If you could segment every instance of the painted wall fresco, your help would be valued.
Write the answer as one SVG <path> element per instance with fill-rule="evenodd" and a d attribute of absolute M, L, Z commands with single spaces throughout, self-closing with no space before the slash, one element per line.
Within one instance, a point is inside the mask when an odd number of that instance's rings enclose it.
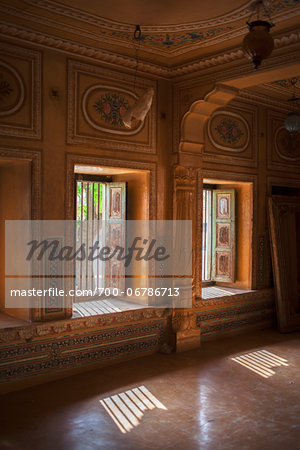
<path fill-rule="evenodd" d="M 245 119 L 241 115 L 228 111 L 217 111 L 210 119 L 207 127 L 210 140 L 215 147 L 224 151 L 231 152 L 243 152 L 248 147 L 250 138 L 249 127 Z"/>
<path fill-rule="evenodd" d="M 166 327 L 166 319 L 159 319 L 141 323 L 116 326 L 99 330 L 85 330 L 58 336 L 37 337 L 27 342 L 22 341 L 7 344 L 2 342 L 0 346 L 0 383 L 6 383 L 28 378 L 34 376 L 47 374 L 92 364 L 125 357 L 155 352 L 163 341 Z M 73 322 L 82 323 L 83 319 L 73 319 Z M 86 322 L 93 322 L 93 318 L 85 318 Z M 61 325 L 63 330 L 65 324 L 62 321 Z"/>
<path fill-rule="evenodd" d="M 230 104 L 226 109 L 216 111 L 207 122 L 205 133 L 206 134 L 203 155 L 204 160 L 208 162 L 219 163 L 251 167 L 257 167 L 257 156 L 258 142 L 257 129 L 258 111 L 257 106 L 234 100 Z"/>
<path fill-rule="evenodd" d="M 88 124 L 94 129 L 107 133 L 118 135 L 131 136 L 137 134 L 142 128 L 144 124 L 137 120 L 130 130 L 125 127 L 122 121 L 123 117 L 130 107 L 134 104 L 138 97 L 137 95 L 132 92 L 120 88 L 108 86 L 94 85 L 85 91 L 82 101 L 82 108 L 84 117 Z"/>
<path fill-rule="evenodd" d="M 0 45 L 1 56 L 0 69 L 0 135 L 14 136 L 35 139 L 40 139 L 41 135 L 41 56 L 40 52 L 23 48 L 8 44 L 2 43 Z"/>
<path fill-rule="evenodd" d="M 296 171 L 300 170 L 300 132 L 290 133 L 284 128 L 284 122 L 286 118 L 286 114 L 273 111 L 269 111 L 268 116 L 268 139 L 270 143 L 268 147 L 268 169 L 279 169 Z"/>
<path fill-rule="evenodd" d="M 275 141 L 275 149 L 280 158 L 284 159 L 291 162 L 300 160 L 300 132 L 291 133 L 284 128 L 285 127 L 281 127 L 277 129 L 274 139 Z"/>
<path fill-rule="evenodd" d="M 151 108 L 144 122 L 135 120 L 130 130 L 123 125 L 122 118 L 128 109 L 133 106 L 138 98 L 150 86 L 154 87 L 155 83 L 130 76 L 98 67 L 74 61 L 69 61 L 68 72 L 69 83 L 68 98 L 68 144 L 86 144 L 106 148 L 114 148 L 120 150 L 128 150 L 155 153 L 155 97 Z"/>

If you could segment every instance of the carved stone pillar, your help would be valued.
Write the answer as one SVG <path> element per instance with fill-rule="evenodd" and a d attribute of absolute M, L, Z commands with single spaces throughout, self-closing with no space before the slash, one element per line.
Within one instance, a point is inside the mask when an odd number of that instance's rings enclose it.
<path fill-rule="evenodd" d="M 192 269 L 192 308 L 177 308 L 173 310 L 172 321 L 172 327 L 175 335 L 176 349 L 179 352 L 195 348 L 200 346 L 200 338 L 201 330 L 196 326 L 195 303 L 195 291 L 196 269 L 196 253 L 194 244 L 196 241 L 196 231 L 197 203 L 196 199 L 197 183 L 197 170 L 194 168 L 176 165 L 174 169 L 173 214 L 173 220 L 193 220 L 193 238 Z"/>

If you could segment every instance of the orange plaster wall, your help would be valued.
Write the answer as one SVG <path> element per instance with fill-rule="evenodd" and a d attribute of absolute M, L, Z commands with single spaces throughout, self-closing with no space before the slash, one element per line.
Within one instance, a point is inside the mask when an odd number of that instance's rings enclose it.
<path fill-rule="evenodd" d="M 149 173 L 145 172 L 134 172 L 113 176 L 113 181 L 125 181 L 127 184 L 127 206 L 126 210 L 127 214 L 127 220 L 133 221 L 134 220 L 149 220 Z M 148 279 L 146 278 L 147 272 L 147 264 L 144 262 L 138 262 L 133 261 L 133 268 L 135 264 L 143 265 L 143 277 L 134 277 L 126 278 L 126 288 L 148 288 Z M 147 299 L 131 297 L 130 301 L 134 301 L 140 304 L 147 304 Z"/>
<path fill-rule="evenodd" d="M 0 165 L 0 253 L 0 264 L 1 268 L 5 268 L 5 220 L 29 220 L 31 217 L 31 165 L 29 162 L 11 161 L 2 161 Z M 1 269 L 0 288 L 0 308 L 8 314 L 23 319 L 28 320 L 30 316 L 30 310 L 21 308 L 5 308 L 5 272 Z M 15 257 L 18 258 L 17 248 L 14 247 Z"/>

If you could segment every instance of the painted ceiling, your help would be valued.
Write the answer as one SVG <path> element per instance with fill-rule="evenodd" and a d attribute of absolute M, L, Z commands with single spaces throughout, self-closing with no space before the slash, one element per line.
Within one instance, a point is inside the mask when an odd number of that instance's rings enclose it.
<path fill-rule="evenodd" d="M 136 56 L 137 46 L 141 59 L 165 65 L 182 64 L 195 58 L 201 58 L 221 52 L 229 48 L 235 48 L 241 45 L 242 39 L 247 32 L 246 22 L 249 17 L 249 1 L 239 0 L 213 0 L 209 1 L 193 0 L 186 1 L 182 0 L 106 0 L 32 0 L 0 0 L 0 11 L 7 22 L 23 26 L 26 22 L 26 27 L 36 31 L 40 31 L 93 45 L 128 56 Z M 274 24 L 274 36 L 299 25 L 300 5 L 299 0 L 272 0 L 268 9 Z M 133 39 L 135 24 L 141 24 L 142 38 L 138 45 Z"/>
<path fill-rule="evenodd" d="M 292 109 L 300 109 L 300 100 L 296 102 L 295 101 L 291 102 L 290 99 L 294 96 L 300 99 L 300 76 L 292 79 L 284 79 L 256 86 L 249 89 L 256 92 L 272 98 L 281 102 L 287 107 L 289 107 Z"/>

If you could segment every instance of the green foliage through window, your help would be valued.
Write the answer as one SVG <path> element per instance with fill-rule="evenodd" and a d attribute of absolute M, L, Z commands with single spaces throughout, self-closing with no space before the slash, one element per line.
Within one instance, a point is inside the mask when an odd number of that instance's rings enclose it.
<path fill-rule="evenodd" d="M 76 192 L 76 221 L 93 220 L 100 220 L 102 215 L 102 208 L 104 189 L 103 183 L 82 181 L 77 181 Z"/>

